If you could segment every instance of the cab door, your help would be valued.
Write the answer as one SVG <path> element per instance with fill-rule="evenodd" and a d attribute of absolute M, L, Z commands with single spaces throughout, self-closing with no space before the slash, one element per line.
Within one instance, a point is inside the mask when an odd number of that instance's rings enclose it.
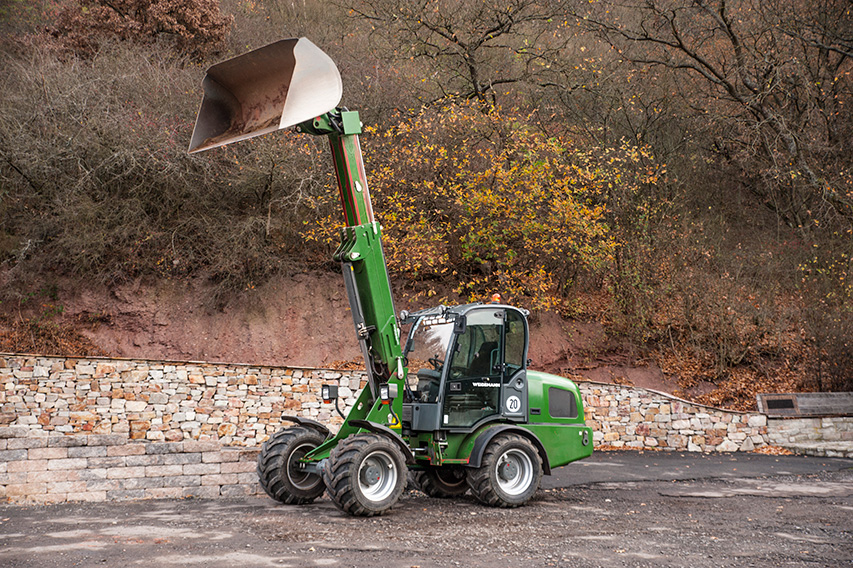
<path fill-rule="evenodd" d="M 504 337 L 504 358 L 502 371 L 501 407 L 503 416 L 512 421 L 526 422 L 528 417 L 528 389 L 526 371 L 526 361 L 528 346 L 528 329 L 526 317 L 519 311 L 514 309 L 506 309 L 505 314 Z"/>
<path fill-rule="evenodd" d="M 465 319 L 464 331 L 456 335 L 455 342 L 451 349 L 450 362 L 445 381 L 442 426 L 446 428 L 469 428 L 486 418 L 500 414 L 500 398 L 502 381 L 504 309 L 485 307 L 471 310 L 464 315 Z"/>
<path fill-rule="evenodd" d="M 527 415 L 527 394 L 524 364 L 526 353 L 526 320 L 520 312 L 512 308 L 484 306 L 468 311 L 465 315 L 464 331 L 456 335 L 455 342 L 451 350 L 450 363 L 445 382 L 442 428 L 468 429 L 487 419 L 503 416 L 515 420 L 524 420 Z"/>

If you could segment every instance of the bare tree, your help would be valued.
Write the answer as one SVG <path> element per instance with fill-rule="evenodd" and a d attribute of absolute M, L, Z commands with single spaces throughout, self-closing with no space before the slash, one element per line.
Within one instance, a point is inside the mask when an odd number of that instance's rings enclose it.
<path fill-rule="evenodd" d="M 458 96 L 494 104 L 501 87 L 525 81 L 547 82 L 551 66 L 571 35 L 567 23 L 561 16 L 566 10 L 566 0 L 347 0 L 342 3 L 356 16 L 368 22 L 385 37 L 393 37 L 392 43 L 398 59 L 421 59 L 428 68 L 427 74 L 438 96 Z"/>
<path fill-rule="evenodd" d="M 673 71 L 682 76 L 692 104 L 697 111 L 722 125 L 715 150 L 739 162 L 745 173 L 761 171 L 763 183 L 750 185 L 770 207 L 792 226 L 805 226 L 817 219 L 838 219 L 847 227 L 853 220 L 853 186 L 850 142 L 853 126 L 848 109 L 853 102 L 853 82 L 851 78 L 851 9 L 848 0 L 823 0 L 808 2 L 741 0 L 618 0 L 595 3 L 586 12 L 574 12 L 591 29 L 597 32 L 627 60 L 650 69 Z"/>

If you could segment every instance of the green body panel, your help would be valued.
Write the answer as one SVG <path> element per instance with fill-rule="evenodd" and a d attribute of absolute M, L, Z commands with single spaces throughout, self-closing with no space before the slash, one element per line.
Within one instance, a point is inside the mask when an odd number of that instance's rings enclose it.
<path fill-rule="evenodd" d="M 591 429 L 583 425 L 526 424 L 522 427 L 532 432 L 540 440 L 547 451 L 547 462 L 552 469 L 590 456 L 593 451 L 592 434 Z M 583 440 L 587 441 L 585 446 Z"/>
<path fill-rule="evenodd" d="M 529 409 L 539 409 L 540 414 L 531 416 L 527 423 L 517 424 L 500 421 L 489 422 L 470 432 L 458 433 L 448 433 L 443 443 L 438 442 L 431 433 L 422 433 L 410 439 L 411 446 L 427 448 L 427 451 L 419 454 L 417 459 L 424 465 L 435 465 L 468 464 L 478 438 L 490 429 L 510 424 L 529 431 L 539 440 L 546 451 L 547 455 L 543 457 L 552 469 L 590 456 L 593 450 L 592 431 L 584 422 L 582 399 L 577 385 L 569 379 L 555 375 L 533 371 L 527 371 Z M 551 417 L 548 399 L 548 392 L 552 387 L 570 392 L 575 400 L 576 415 L 572 417 Z"/>
<path fill-rule="evenodd" d="M 538 437 L 548 452 L 548 460 L 551 467 L 557 467 L 590 456 L 593 450 L 592 431 L 585 423 L 582 397 L 576 384 L 570 379 L 542 372 L 528 371 L 528 393 L 530 409 L 539 408 L 540 415 L 531 415 L 528 424 L 523 426 Z M 571 418 L 551 416 L 548 392 L 552 387 L 570 392 L 575 399 L 576 417 Z"/>
<path fill-rule="evenodd" d="M 577 385 L 570 379 L 556 375 L 537 371 L 527 370 L 529 408 L 540 408 L 541 414 L 531 418 L 531 422 L 567 424 L 584 424 L 583 401 Z M 571 418 L 551 417 L 547 394 L 548 388 L 559 388 L 570 392 L 574 395 L 577 412 L 577 417 Z"/>

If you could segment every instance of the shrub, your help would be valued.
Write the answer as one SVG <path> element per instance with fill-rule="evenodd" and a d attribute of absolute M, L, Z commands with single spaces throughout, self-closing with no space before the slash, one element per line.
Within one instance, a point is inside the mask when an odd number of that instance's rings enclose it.
<path fill-rule="evenodd" d="M 4 195 L 0 204 L 0 232 L 4 265 L 20 273 L 48 270 L 108 283 L 146 275 L 164 277 L 207 275 L 222 285 L 222 291 L 245 289 L 305 256 L 299 232 L 306 210 L 303 202 L 329 170 L 312 166 L 319 150 L 316 142 L 287 133 L 189 157 L 186 151 L 200 95 L 197 91 L 202 72 L 195 64 L 181 64 L 153 45 L 144 53 L 122 43 L 88 61 L 63 62 L 46 50 L 32 49 L 24 55 L 0 54 L 0 67 L 7 78 L 0 86 L 0 186 Z"/>
<path fill-rule="evenodd" d="M 424 109 L 410 118 L 403 118 L 388 130 L 368 129 L 364 144 L 374 202 L 385 232 L 389 269 L 410 279 L 425 282 L 453 281 L 457 292 L 467 299 L 481 298 L 495 292 L 532 308 L 566 308 L 568 293 L 583 277 L 601 277 L 611 260 L 616 244 L 606 221 L 610 190 L 618 184 L 623 192 L 631 192 L 641 178 L 631 167 L 641 159 L 639 150 L 625 146 L 618 151 L 596 155 L 563 138 L 547 136 L 537 128 L 531 116 L 494 109 L 487 114 L 471 103 L 450 103 Z M 335 240 L 329 229 L 336 224 L 336 214 L 326 218 L 322 232 L 315 227 L 308 231 L 309 238 Z M 427 294 L 437 292 L 428 286 Z"/>
<path fill-rule="evenodd" d="M 181 53 L 201 57 L 220 50 L 224 45 L 232 19 L 220 13 L 218 0 L 68 0 L 57 9 L 56 22 L 48 28 L 49 33 L 77 55 L 93 55 L 105 40 L 116 40 L 144 43 L 165 40 Z"/>

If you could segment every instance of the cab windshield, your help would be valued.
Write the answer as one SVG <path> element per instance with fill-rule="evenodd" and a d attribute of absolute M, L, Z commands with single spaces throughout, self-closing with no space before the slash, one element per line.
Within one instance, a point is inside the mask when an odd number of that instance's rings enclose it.
<path fill-rule="evenodd" d="M 406 350 L 404 354 L 408 361 L 408 383 L 411 390 L 416 391 L 419 399 L 424 402 L 435 402 L 437 396 L 441 373 L 449 345 L 453 337 L 454 323 L 448 322 L 429 324 L 422 320 L 418 320 L 409 331 L 406 343 Z"/>

